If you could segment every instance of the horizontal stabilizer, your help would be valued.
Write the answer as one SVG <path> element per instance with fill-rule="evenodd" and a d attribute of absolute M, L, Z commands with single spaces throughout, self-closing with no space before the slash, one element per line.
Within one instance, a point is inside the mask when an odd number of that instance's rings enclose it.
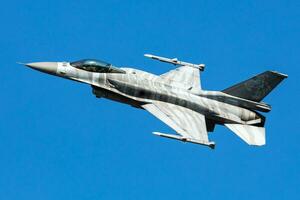
<path fill-rule="evenodd" d="M 202 141 L 196 139 L 190 138 L 186 138 L 179 135 L 175 135 L 162 133 L 158 132 L 153 132 L 153 134 L 159 136 L 172 139 L 179 140 L 179 141 L 188 142 L 201 145 L 208 146 L 212 149 L 216 148 L 215 147 L 215 143 L 214 142 L 210 142 Z"/>
<path fill-rule="evenodd" d="M 238 136 L 250 145 L 254 145 L 259 146 L 265 145 L 265 128 L 263 127 L 258 127 L 249 125 L 235 124 L 225 124 L 225 126 L 226 126 Z"/>

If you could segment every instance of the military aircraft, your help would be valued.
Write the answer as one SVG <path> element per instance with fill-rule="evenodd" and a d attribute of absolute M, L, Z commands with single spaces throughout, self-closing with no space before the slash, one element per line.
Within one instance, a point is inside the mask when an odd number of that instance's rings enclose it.
<path fill-rule="evenodd" d="M 205 64 L 196 64 L 180 61 L 176 58 L 172 59 L 148 54 L 145 54 L 146 57 L 178 66 L 179 67 L 161 75 L 157 75 L 136 69 L 123 67 L 118 68 L 106 62 L 94 59 L 86 59 L 73 62 L 42 62 L 26 63 L 25 65 L 36 70 L 53 75 L 84 83 L 91 85 L 93 93 L 96 97 L 101 98 L 101 97 L 128 104 L 134 107 L 146 110 L 162 121 L 174 130 L 177 134 L 169 134 L 157 132 L 153 132 L 155 135 L 178 140 L 207 146 L 213 149 L 215 145 L 214 141 L 209 141 L 208 132 L 212 132 L 216 125 L 224 125 L 227 127 L 248 144 L 258 146 L 265 145 L 265 118 L 260 112 L 270 112 L 271 106 L 261 101 L 288 75 L 273 71 L 266 71 L 251 78 L 221 91 L 209 91 L 201 89 L 200 73 L 204 70 Z"/>

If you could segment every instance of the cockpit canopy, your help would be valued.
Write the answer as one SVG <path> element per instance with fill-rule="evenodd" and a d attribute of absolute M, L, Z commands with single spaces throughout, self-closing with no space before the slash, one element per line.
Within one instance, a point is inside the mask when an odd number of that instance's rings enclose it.
<path fill-rule="evenodd" d="M 70 65 L 76 68 L 91 72 L 102 73 L 125 73 L 125 71 L 117 68 L 106 62 L 94 59 L 82 59 L 84 60 L 74 61 L 76 62 L 71 62 Z"/>

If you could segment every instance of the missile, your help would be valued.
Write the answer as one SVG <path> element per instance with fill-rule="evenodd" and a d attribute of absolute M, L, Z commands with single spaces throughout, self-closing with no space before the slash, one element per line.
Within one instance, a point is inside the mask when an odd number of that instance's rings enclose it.
<path fill-rule="evenodd" d="M 207 146 L 211 148 L 212 149 L 216 148 L 215 147 L 215 143 L 213 142 L 209 142 L 197 140 L 192 138 L 188 138 L 178 135 L 167 134 L 158 132 L 153 132 L 153 134 L 158 136 L 167 138 L 172 139 L 178 140 L 184 142 L 188 142 L 201 145 Z"/>
<path fill-rule="evenodd" d="M 174 65 L 187 66 L 199 69 L 200 71 L 204 71 L 205 65 L 203 64 L 194 64 L 182 61 L 180 61 L 176 58 L 170 59 L 171 58 L 162 57 L 154 55 L 148 54 L 144 54 L 145 57 L 149 58 L 163 62 L 174 64 Z"/>

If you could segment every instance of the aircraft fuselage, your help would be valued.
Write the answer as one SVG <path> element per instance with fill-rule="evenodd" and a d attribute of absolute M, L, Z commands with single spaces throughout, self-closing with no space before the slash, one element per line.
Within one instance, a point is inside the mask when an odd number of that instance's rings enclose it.
<path fill-rule="evenodd" d="M 265 135 L 265 117 L 256 111 L 267 112 L 271 111 L 271 106 L 261 101 L 288 75 L 273 71 L 266 71 L 240 83 L 234 85 L 221 91 L 208 91 L 202 89 L 201 84 L 200 71 L 204 70 L 205 64 L 195 64 L 178 60 L 149 54 L 145 54 L 146 57 L 163 62 L 180 66 L 159 76 L 144 71 L 131 68 L 118 68 L 107 62 L 95 59 L 84 59 L 73 62 L 47 62 L 27 63 L 25 65 L 36 70 L 64 78 L 91 85 L 95 96 L 99 98 L 106 98 L 133 106 L 147 111 L 176 131 L 176 135 L 157 132 L 153 132 L 153 134 L 163 137 L 207 146 L 213 149 L 215 146 L 215 142 L 209 140 L 208 133 L 213 131 L 216 124 L 224 125 L 232 131 L 249 145 L 261 146 L 266 144 Z"/>
<path fill-rule="evenodd" d="M 250 110 L 226 103 L 210 98 L 211 93 L 226 96 L 220 92 L 213 92 L 203 91 L 202 93 L 196 94 L 187 88 L 185 88 L 171 81 L 167 83 L 160 77 L 156 75 L 142 71 L 130 68 L 120 68 L 127 73 L 98 73 L 90 72 L 78 69 L 71 66 L 67 63 L 59 63 L 57 70 L 55 75 L 85 83 L 92 85 L 94 93 L 97 97 L 103 97 L 131 105 L 135 107 L 140 107 L 139 105 L 156 101 L 161 101 L 182 106 L 190 109 L 205 115 L 208 119 L 212 119 L 221 124 L 226 123 L 245 123 L 248 121 L 256 120 L 260 117 L 257 113 Z"/>

